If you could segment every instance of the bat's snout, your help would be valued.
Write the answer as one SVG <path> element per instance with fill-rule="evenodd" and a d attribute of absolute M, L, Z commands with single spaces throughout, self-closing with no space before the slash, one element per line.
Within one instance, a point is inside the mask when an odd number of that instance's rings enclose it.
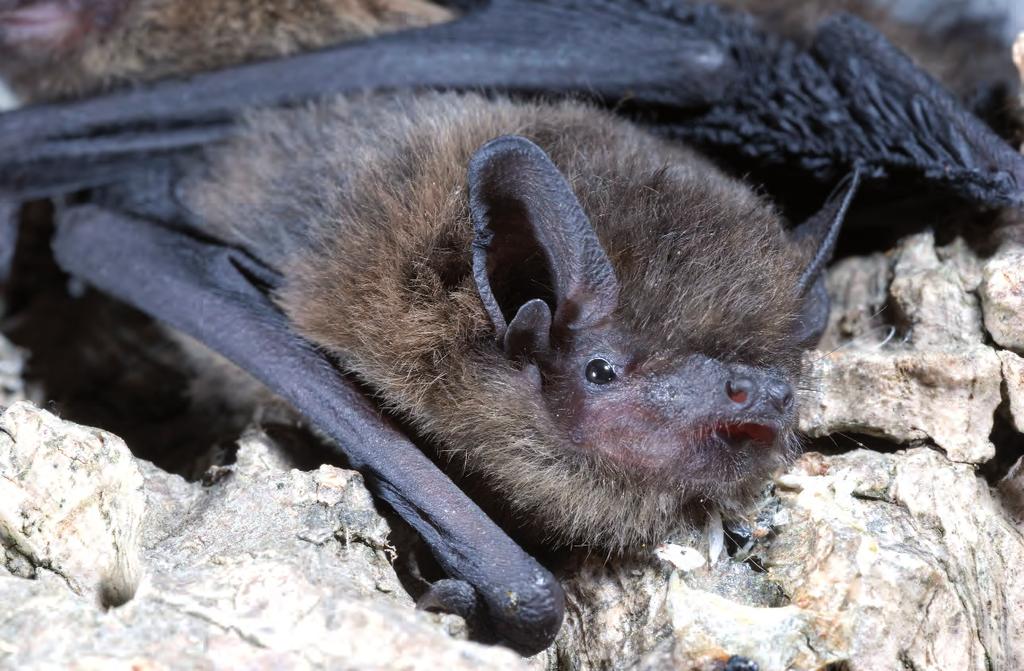
<path fill-rule="evenodd" d="M 794 414 L 794 397 L 793 386 L 786 378 L 776 372 L 742 366 L 727 367 L 728 377 L 725 383 L 723 396 L 719 397 L 717 411 L 718 419 L 712 422 L 715 434 L 733 448 L 740 449 L 747 446 L 770 446 L 775 444 L 780 430 L 792 421 Z"/>
<path fill-rule="evenodd" d="M 772 373 L 753 375 L 743 372 L 739 372 L 725 382 L 725 394 L 731 404 L 726 406 L 738 411 L 752 411 L 769 414 L 773 412 L 783 416 L 789 413 L 793 407 L 794 397 L 792 385 L 785 379 Z"/>
<path fill-rule="evenodd" d="M 795 396 L 792 384 L 784 372 L 771 369 L 736 363 L 728 363 L 700 355 L 692 355 L 680 366 L 670 374 L 662 377 L 648 389 L 647 400 L 651 405 L 687 424 L 710 426 L 755 424 L 779 429 L 791 422 L 794 416 Z"/>

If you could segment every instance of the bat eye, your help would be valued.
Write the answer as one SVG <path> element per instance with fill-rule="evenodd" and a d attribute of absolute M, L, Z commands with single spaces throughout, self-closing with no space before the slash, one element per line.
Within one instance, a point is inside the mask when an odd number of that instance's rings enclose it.
<path fill-rule="evenodd" d="M 587 380 L 592 383 L 601 385 L 608 384 L 614 381 L 616 377 L 612 364 L 606 360 L 601 358 L 595 358 L 588 363 L 585 372 Z"/>

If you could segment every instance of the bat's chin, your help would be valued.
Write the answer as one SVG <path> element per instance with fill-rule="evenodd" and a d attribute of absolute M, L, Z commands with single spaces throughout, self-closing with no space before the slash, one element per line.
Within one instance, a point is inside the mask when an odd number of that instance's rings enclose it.
<path fill-rule="evenodd" d="M 661 541 L 671 529 L 687 524 L 695 507 L 704 510 L 717 506 L 730 511 L 743 510 L 775 472 L 794 456 L 798 445 L 791 423 L 707 421 L 689 425 L 662 426 L 660 430 L 617 434 L 615 441 L 573 442 L 567 448 L 575 455 L 564 461 L 519 460 L 509 472 L 515 481 L 517 504 L 543 520 L 547 531 L 570 543 L 594 544 L 617 549 L 636 548 Z M 527 482 L 526 471 L 531 468 L 539 468 Z"/>
<path fill-rule="evenodd" d="M 705 438 L 695 441 L 684 447 L 676 470 L 681 480 L 700 485 L 707 490 L 748 480 L 766 478 L 784 456 L 786 441 L 781 437 L 786 431 L 784 427 L 769 423 L 747 422 L 726 422 L 707 426 L 700 432 Z"/>
<path fill-rule="evenodd" d="M 715 422 L 690 427 L 685 430 L 649 435 L 627 444 L 606 447 L 602 452 L 620 471 L 632 474 L 647 482 L 658 483 L 670 488 L 694 486 L 706 489 L 752 479 L 766 477 L 784 458 L 787 428 L 769 423 L 745 422 Z"/>

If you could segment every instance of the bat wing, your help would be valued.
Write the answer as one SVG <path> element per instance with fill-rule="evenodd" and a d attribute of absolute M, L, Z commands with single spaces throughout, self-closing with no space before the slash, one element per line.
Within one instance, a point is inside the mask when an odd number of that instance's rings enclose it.
<path fill-rule="evenodd" d="M 395 428 L 314 347 L 293 333 L 266 293 L 281 281 L 278 275 L 241 252 L 197 239 L 138 218 L 131 218 L 90 204 L 69 208 L 60 215 L 54 247 L 57 260 L 65 270 L 179 330 L 198 339 L 255 376 L 289 402 L 336 443 L 353 465 L 369 476 L 370 486 L 425 539 L 442 568 L 451 576 L 429 594 L 426 603 L 472 615 L 499 640 L 524 654 L 534 654 L 551 644 L 563 617 L 564 595 L 556 579 L 508 537 L 417 448 Z"/>
<path fill-rule="evenodd" d="M 759 163 L 801 167 L 821 179 L 833 179 L 857 166 L 870 178 L 912 177 L 921 182 L 949 190 L 966 199 L 989 206 L 1024 206 L 1024 157 L 954 99 L 952 95 L 873 28 L 856 17 L 840 14 L 824 22 L 808 52 L 786 44 L 764 45 L 753 35 L 737 41 L 737 58 L 745 63 L 741 82 L 732 86 L 736 95 L 704 111 L 666 126 L 671 135 L 704 145 L 733 150 Z"/>
<path fill-rule="evenodd" d="M 314 98 L 359 91 L 418 88 L 485 89 L 566 95 L 579 94 L 614 101 L 630 98 L 640 103 L 685 107 L 707 105 L 723 95 L 735 70 L 724 47 L 701 35 L 698 29 L 640 3 L 519 0 L 497 0 L 453 23 L 343 44 L 333 49 L 229 69 L 77 102 L 32 107 L 0 116 L 0 187 L 27 194 L 72 189 L 109 180 L 154 155 L 206 144 L 229 133 L 241 110 L 291 104 Z"/>
<path fill-rule="evenodd" d="M 114 180 L 159 156 L 201 146 L 226 136 L 244 109 L 290 104 L 339 93 L 404 88 L 486 89 L 549 95 L 583 95 L 614 106 L 666 133 L 709 147 L 734 151 L 754 163 L 799 166 L 821 180 L 832 180 L 858 165 L 869 179 L 904 174 L 986 205 L 1024 204 L 1024 159 L 868 25 L 845 15 L 827 22 L 808 51 L 759 31 L 748 18 L 705 5 L 638 0 L 494 0 L 454 23 L 394 34 L 285 59 L 259 63 L 73 103 L 33 107 L 0 116 L 0 190 L 26 197 L 60 193 Z"/>

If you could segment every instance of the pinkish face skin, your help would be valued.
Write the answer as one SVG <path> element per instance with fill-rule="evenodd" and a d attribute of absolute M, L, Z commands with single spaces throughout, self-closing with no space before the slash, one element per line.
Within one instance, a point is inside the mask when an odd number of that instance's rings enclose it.
<path fill-rule="evenodd" d="M 695 353 L 670 363 L 626 348 L 631 340 L 608 326 L 580 334 L 553 356 L 538 363 L 543 379 L 543 394 L 551 412 L 567 434 L 571 448 L 598 456 L 613 468 L 642 477 L 699 483 L 705 481 L 726 482 L 738 480 L 778 458 L 777 436 L 792 426 L 794 419 L 793 391 L 785 373 L 736 363 L 726 363 Z"/>

